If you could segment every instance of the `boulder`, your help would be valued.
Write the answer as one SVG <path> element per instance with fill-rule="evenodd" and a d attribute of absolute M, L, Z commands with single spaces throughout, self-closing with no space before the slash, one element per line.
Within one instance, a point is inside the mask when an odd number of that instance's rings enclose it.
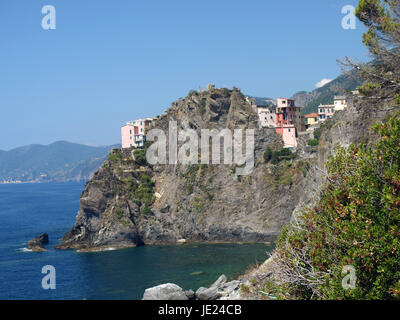
<path fill-rule="evenodd" d="M 46 233 L 42 233 L 44 234 L 41 234 L 37 237 L 27 242 L 28 246 L 28 250 L 29 249 L 33 251 L 45 251 L 44 246 L 46 244 L 48 244 L 49 240 L 48 241 L 48 236 Z"/>
<path fill-rule="evenodd" d="M 226 283 L 227 279 L 228 278 L 224 275 L 221 275 L 212 285 L 211 287 L 216 287 L 218 288 L 222 286 Z"/>
<path fill-rule="evenodd" d="M 196 295 L 199 300 L 215 300 L 219 299 L 222 295 L 219 291 L 220 287 L 221 287 L 226 283 L 227 279 L 225 275 L 222 275 L 208 288 L 201 287 L 196 291 Z"/>
<path fill-rule="evenodd" d="M 224 292 L 228 292 L 228 293 L 239 289 L 241 282 L 242 281 L 236 280 L 229 282 L 224 284 L 224 285 L 219 288 L 219 290 Z"/>
<path fill-rule="evenodd" d="M 218 288 L 214 287 L 207 288 L 201 287 L 196 291 L 196 296 L 198 299 L 199 300 L 215 300 L 219 299 L 222 295 L 218 292 Z"/>
<path fill-rule="evenodd" d="M 182 288 L 175 284 L 169 283 L 165 284 L 163 284 L 158 286 L 147 289 L 146 289 L 144 294 L 142 300 L 188 300 L 188 298 Z"/>
<path fill-rule="evenodd" d="M 196 300 L 196 296 L 194 291 L 192 290 L 189 290 L 185 291 L 185 294 L 189 300 Z"/>

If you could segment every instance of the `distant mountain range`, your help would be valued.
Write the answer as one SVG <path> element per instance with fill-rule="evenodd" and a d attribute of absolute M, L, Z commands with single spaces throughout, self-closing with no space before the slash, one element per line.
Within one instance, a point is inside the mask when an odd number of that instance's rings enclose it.
<path fill-rule="evenodd" d="M 352 91 L 357 89 L 357 87 L 361 85 L 363 81 L 357 73 L 353 71 L 351 71 L 341 75 L 332 81 L 323 86 L 312 91 L 311 92 L 301 91 L 293 95 L 292 98 L 296 100 L 296 105 L 303 107 L 302 114 L 308 114 L 313 112 L 317 112 L 318 106 L 320 104 L 334 104 L 334 95 L 342 95 L 346 93 L 346 91 Z"/>
<path fill-rule="evenodd" d="M 63 141 L 59 141 L 48 145 L 41 145 L 37 144 L 20 147 L 9 151 L 0 151 L 0 182 L 54 182 L 83 181 L 88 180 L 91 176 L 100 166 L 106 159 L 110 150 L 118 145 L 99 147 L 94 147 Z"/>

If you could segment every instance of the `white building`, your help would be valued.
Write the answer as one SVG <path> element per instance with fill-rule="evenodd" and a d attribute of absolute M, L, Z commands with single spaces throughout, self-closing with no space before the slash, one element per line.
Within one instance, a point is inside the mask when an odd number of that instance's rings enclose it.
<path fill-rule="evenodd" d="M 343 110 L 344 109 L 347 107 L 346 97 L 344 96 L 334 96 L 334 101 L 335 111 Z"/>
<path fill-rule="evenodd" d="M 272 127 L 272 128 L 276 127 L 276 116 L 275 107 L 263 106 L 257 106 L 257 110 L 261 124 L 262 127 Z"/>

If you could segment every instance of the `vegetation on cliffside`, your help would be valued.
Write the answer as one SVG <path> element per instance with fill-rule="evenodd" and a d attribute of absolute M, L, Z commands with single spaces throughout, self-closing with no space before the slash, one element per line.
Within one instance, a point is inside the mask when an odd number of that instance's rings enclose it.
<path fill-rule="evenodd" d="M 327 163 L 328 173 L 327 184 L 324 189 L 319 204 L 312 209 L 306 209 L 289 225 L 285 227 L 278 241 L 273 263 L 274 269 L 280 275 L 281 285 L 275 293 L 281 293 L 282 297 L 340 299 L 346 298 L 361 299 L 384 299 L 400 297 L 400 273 L 398 269 L 400 262 L 400 124 L 400 113 L 396 113 L 387 123 L 374 126 L 373 130 L 379 133 L 381 138 L 377 143 L 375 148 L 354 145 L 347 148 L 339 148 L 336 155 Z M 349 290 L 342 287 L 343 267 L 349 265 L 355 268 L 357 280 L 353 289 Z"/>
<path fill-rule="evenodd" d="M 370 109 L 377 106 L 387 114 L 386 120 L 376 124 L 371 129 L 378 137 L 377 141 L 371 145 L 361 144 L 338 148 L 326 165 L 326 183 L 321 190 L 319 200 L 313 208 L 304 208 L 283 231 L 278 240 L 276 249 L 268 263 L 268 270 L 272 271 L 272 276 L 262 281 L 263 291 L 282 299 L 400 299 L 400 240 L 400 116 L 399 107 L 400 78 L 400 52 L 392 49 L 400 46 L 400 0 L 361 0 L 356 11 L 357 16 L 369 28 L 362 40 L 379 63 L 375 65 L 357 65 L 348 60 L 347 64 L 358 69 L 365 80 L 364 84 L 359 88 L 363 96 L 360 103 L 364 109 Z"/>

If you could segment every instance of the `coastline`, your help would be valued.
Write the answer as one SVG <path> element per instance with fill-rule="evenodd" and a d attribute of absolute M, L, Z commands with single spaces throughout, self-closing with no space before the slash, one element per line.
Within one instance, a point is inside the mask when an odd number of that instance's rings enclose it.
<path fill-rule="evenodd" d="M 192 241 L 178 242 L 180 241 L 172 242 L 168 242 L 152 243 L 140 245 L 130 244 L 122 244 L 108 245 L 95 247 L 81 248 L 72 246 L 67 248 L 60 247 L 60 245 L 53 246 L 55 250 L 72 250 L 81 253 L 100 252 L 121 250 L 145 246 L 160 246 L 158 247 L 176 246 L 176 247 L 180 246 L 193 245 L 191 246 L 210 244 L 210 245 L 225 244 L 245 245 L 258 244 L 263 244 L 267 246 L 274 246 L 276 243 L 276 239 L 273 241 L 262 241 L 258 242 L 252 241 L 217 241 Z"/>

